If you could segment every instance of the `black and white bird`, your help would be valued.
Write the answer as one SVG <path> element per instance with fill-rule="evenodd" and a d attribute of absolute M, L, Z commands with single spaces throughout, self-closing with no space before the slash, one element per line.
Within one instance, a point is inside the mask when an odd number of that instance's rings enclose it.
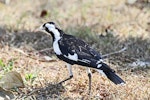
<path fill-rule="evenodd" d="M 106 64 L 103 61 L 100 54 L 95 50 L 88 45 L 87 43 L 82 40 L 71 35 L 66 34 L 60 29 L 56 26 L 54 22 L 46 22 L 48 23 L 44 23 L 40 28 L 41 31 L 43 31 L 49 35 L 51 35 L 53 40 L 53 48 L 56 55 L 60 60 L 62 60 L 67 63 L 67 67 L 69 72 L 69 77 L 66 79 L 60 82 L 61 83 L 62 83 L 72 78 L 73 76 L 72 70 L 72 66 L 70 66 L 76 64 L 81 65 L 87 67 L 87 69 L 89 80 L 89 92 L 91 89 L 91 73 L 90 68 L 94 68 L 95 69 L 100 73 L 102 74 L 112 81 L 113 83 L 118 84 L 124 84 L 125 82 L 117 75 L 113 69 L 112 69 Z"/>

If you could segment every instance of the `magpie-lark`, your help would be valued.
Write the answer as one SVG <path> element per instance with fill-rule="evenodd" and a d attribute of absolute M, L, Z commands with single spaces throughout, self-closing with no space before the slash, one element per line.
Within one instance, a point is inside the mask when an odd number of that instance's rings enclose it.
<path fill-rule="evenodd" d="M 106 64 L 103 61 L 100 54 L 95 50 L 88 45 L 87 43 L 82 40 L 71 35 L 66 34 L 60 29 L 56 26 L 54 22 L 46 22 L 48 23 L 44 23 L 40 28 L 40 29 L 49 35 L 51 35 L 53 40 L 53 48 L 55 53 L 58 58 L 66 62 L 67 63 L 67 67 L 69 72 L 69 77 L 66 79 L 60 82 L 61 83 L 62 83 L 72 78 L 73 76 L 72 70 L 72 66 L 70 66 L 76 64 L 80 65 L 88 67 L 87 68 L 88 75 L 89 79 L 89 93 L 91 89 L 91 73 L 90 68 L 94 68 L 95 69 L 100 73 L 107 77 L 109 79 L 114 83 L 117 84 L 121 84 L 125 83 L 116 73 L 115 75 L 115 71 L 112 69 Z"/>

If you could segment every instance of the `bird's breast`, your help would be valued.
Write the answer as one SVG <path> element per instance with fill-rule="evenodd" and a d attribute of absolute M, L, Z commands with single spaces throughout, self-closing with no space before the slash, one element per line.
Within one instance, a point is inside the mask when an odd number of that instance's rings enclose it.
<path fill-rule="evenodd" d="M 53 47 L 54 51 L 57 55 L 61 55 L 62 53 L 59 46 L 58 41 L 59 40 L 55 40 L 53 43 Z"/>

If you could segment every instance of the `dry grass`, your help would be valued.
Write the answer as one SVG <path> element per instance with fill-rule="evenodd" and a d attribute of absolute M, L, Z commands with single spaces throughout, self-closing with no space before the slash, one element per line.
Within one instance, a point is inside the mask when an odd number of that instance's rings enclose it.
<path fill-rule="evenodd" d="M 139 67 L 134 68 L 128 65 L 137 60 L 137 59 L 150 62 L 150 32 L 149 30 L 150 26 L 149 22 L 150 18 L 150 10 L 149 6 L 146 6 L 142 9 L 135 5 L 130 6 L 125 4 L 125 0 L 115 0 L 111 1 L 107 0 L 106 1 L 102 0 L 88 0 L 84 1 L 76 0 L 65 1 L 61 0 L 38 0 L 13 0 L 9 5 L 5 5 L 0 3 L 0 10 L 1 14 L 0 19 L 0 57 L 6 65 L 12 59 L 14 63 L 13 69 L 21 74 L 24 80 L 25 84 L 25 88 L 20 89 L 21 92 L 12 92 L 21 99 L 45 99 L 51 98 L 70 99 L 82 99 L 86 100 L 92 98 L 90 99 L 118 100 L 150 100 L 150 65 L 143 68 Z M 49 62 L 43 62 L 37 59 L 33 59 L 24 55 L 21 53 L 16 51 L 15 48 L 18 48 L 26 52 L 31 52 L 31 53 L 47 48 L 51 48 L 51 38 L 41 33 L 36 33 L 32 32 L 43 23 L 49 21 L 54 21 L 63 29 L 68 33 L 69 33 L 84 39 L 99 51 L 105 54 L 109 52 L 115 51 L 120 49 L 125 46 L 129 46 L 127 50 L 121 54 L 111 56 L 106 61 L 111 67 L 115 69 L 120 76 L 128 83 L 124 86 L 117 86 L 112 83 L 107 79 L 103 77 L 93 70 L 92 83 L 92 95 L 88 97 L 88 79 L 87 74 L 84 68 L 74 65 L 73 68 L 74 78 L 59 86 L 55 84 L 69 76 L 67 70 L 65 67 L 65 63 L 61 61 Z M 30 74 L 35 76 L 35 80 L 31 81 L 25 80 L 26 76 Z M 45 54 L 50 56 L 54 58 L 53 51 L 47 51 Z M 44 9 L 48 13 L 43 17 L 39 16 Z M 5 72 L 1 68 L 0 73 L 1 77 Z"/>

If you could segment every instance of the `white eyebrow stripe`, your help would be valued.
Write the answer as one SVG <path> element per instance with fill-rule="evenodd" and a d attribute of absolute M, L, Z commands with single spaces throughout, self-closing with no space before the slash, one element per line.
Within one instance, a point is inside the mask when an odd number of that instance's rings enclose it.
<path fill-rule="evenodd" d="M 55 28 L 55 26 L 51 24 L 47 24 L 45 25 L 48 29 L 51 28 L 49 29 L 54 28 Z"/>

